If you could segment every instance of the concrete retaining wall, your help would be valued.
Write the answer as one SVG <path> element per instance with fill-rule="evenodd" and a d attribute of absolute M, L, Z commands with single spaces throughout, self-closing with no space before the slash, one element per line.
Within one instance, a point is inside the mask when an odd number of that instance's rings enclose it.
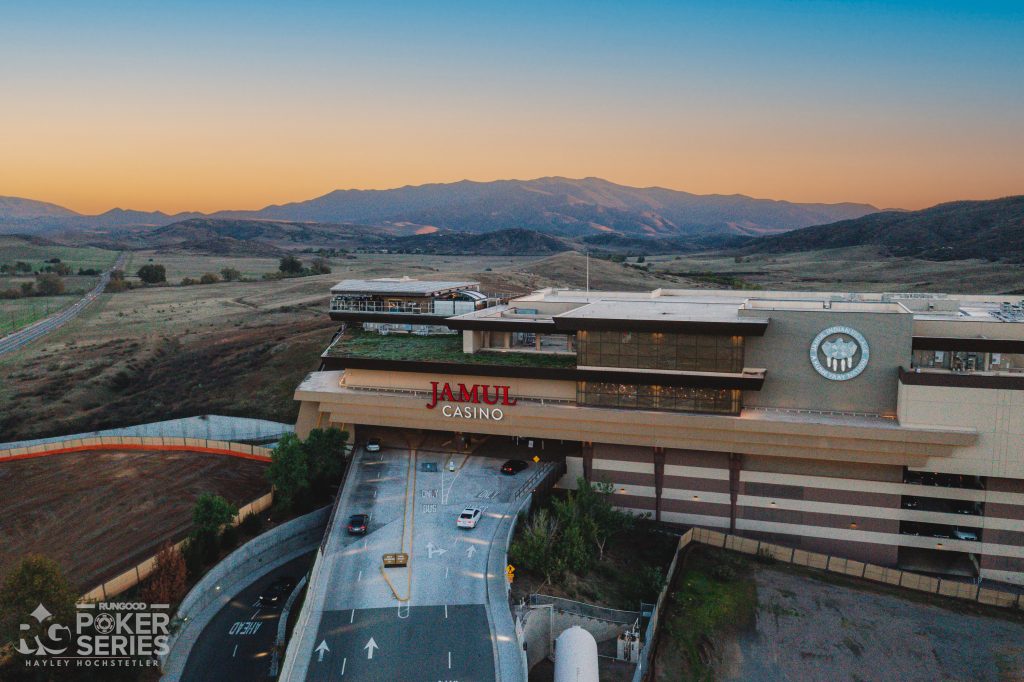
<path fill-rule="evenodd" d="M 183 668 L 192 644 L 212 617 L 238 591 L 258 576 L 305 551 L 313 551 L 319 543 L 327 524 L 331 508 L 326 507 L 283 524 L 253 539 L 226 557 L 209 571 L 190 591 L 182 601 L 177 612 L 177 618 L 183 622 L 171 641 L 169 654 L 164 658 L 165 680 L 175 680 Z"/>

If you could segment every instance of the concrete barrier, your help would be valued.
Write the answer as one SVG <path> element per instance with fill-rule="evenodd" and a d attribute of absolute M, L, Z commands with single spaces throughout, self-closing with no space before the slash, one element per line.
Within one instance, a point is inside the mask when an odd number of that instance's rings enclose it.
<path fill-rule="evenodd" d="M 171 637 L 169 654 L 162 660 L 165 681 L 172 682 L 180 677 L 192 646 L 206 625 L 231 597 L 257 577 L 308 551 L 314 551 L 319 544 L 330 515 L 331 507 L 326 507 L 283 524 L 253 539 L 226 557 L 209 571 L 189 592 L 178 607 L 177 615 L 182 627 Z"/>

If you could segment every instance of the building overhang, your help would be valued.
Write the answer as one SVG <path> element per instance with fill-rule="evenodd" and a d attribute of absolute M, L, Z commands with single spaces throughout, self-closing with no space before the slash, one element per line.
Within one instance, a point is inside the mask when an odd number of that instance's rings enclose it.
<path fill-rule="evenodd" d="M 953 337 L 913 336 L 912 348 L 916 350 L 984 352 L 999 353 L 1024 353 L 1024 340 L 1016 339 L 1008 339 Z"/>
<path fill-rule="evenodd" d="M 647 385 L 675 386 L 716 389 L 760 390 L 764 383 L 766 371 L 762 369 L 746 369 L 740 373 L 714 373 L 586 367 L 552 367 L 428 361 L 383 359 L 323 354 L 322 369 L 328 371 L 337 371 L 351 368 L 383 371 L 437 374 L 457 374 L 473 376 L 523 378 Z"/>
<path fill-rule="evenodd" d="M 321 372 L 310 375 L 296 391 L 295 399 L 313 404 L 317 412 L 332 422 L 510 436 L 520 436 L 599 443 L 696 450 L 808 459 L 925 467 L 930 457 L 950 457 L 957 448 L 973 445 L 979 436 L 972 430 L 900 426 L 892 420 L 881 420 L 878 426 L 854 424 L 827 418 L 775 419 L 762 416 L 729 416 L 583 406 L 521 399 L 515 404 L 504 408 L 501 420 L 452 418 L 428 407 L 429 397 L 394 391 L 351 388 L 341 384 L 342 372 Z"/>
<path fill-rule="evenodd" d="M 704 335 L 739 336 L 763 336 L 768 326 L 768 319 L 731 320 L 727 321 L 713 320 L 645 319 L 578 317 L 555 316 L 553 320 L 555 328 L 559 331 L 568 333 L 582 331 L 618 331 L 663 332 Z"/>
<path fill-rule="evenodd" d="M 405 313 L 376 312 L 362 311 L 330 310 L 330 319 L 337 321 L 351 321 L 381 323 L 447 326 L 448 316 L 444 315 Z"/>
<path fill-rule="evenodd" d="M 907 370 L 901 367 L 899 371 L 899 380 L 901 384 L 911 386 L 953 387 L 960 388 L 999 389 L 1008 390 L 1024 390 L 1024 374 L 1012 375 L 983 372 L 958 372 L 929 370 L 915 371 Z"/>

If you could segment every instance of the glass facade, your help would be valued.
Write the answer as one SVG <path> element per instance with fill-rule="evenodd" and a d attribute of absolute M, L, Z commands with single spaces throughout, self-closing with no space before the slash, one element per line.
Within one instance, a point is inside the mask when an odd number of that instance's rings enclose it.
<path fill-rule="evenodd" d="M 742 407 L 741 391 L 737 389 L 712 389 L 672 386 L 622 384 L 605 382 L 577 382 L 577 402 L 581 405 L 607 407 L 712 413 L 738 415 Z"/>
<path fill-rule="evenodd" d="M 725 336 L 647 332 L 615 331 L 581 331 L 577 333 L 578 365 L 585 366 L 713 372 L 742 372 L 744 361 L 744 342 L 742 336 Z"/>

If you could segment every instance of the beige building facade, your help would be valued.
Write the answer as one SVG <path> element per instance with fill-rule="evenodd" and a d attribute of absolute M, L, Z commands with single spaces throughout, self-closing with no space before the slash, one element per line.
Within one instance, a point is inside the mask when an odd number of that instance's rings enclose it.
<path fill-rule="evenodd" d="M 545 457 L 544 443 L 558 442 L 569 472 L 563 484 L 574 485 L 577 477 L 613 483 L 617 505 L 674 525 L 710 527 L 805 549 L 914 570 L 1024 584 L 1024 318 L 1019 303 L 999 298 L 835 293 L 660 290 L 642 293 L 544 290 L 514 300 L 489 302 L 463 314 L 426 316 L 389 324 L 378 310 L 367 320 L 357 311 L 331 312 L 345 326 L 323 355 L 322 369 L 309 375 L 294 394 L 301 404 L 297 432 L 328 425 L 438 431 L 464 436 L 528 440 Z"/>

